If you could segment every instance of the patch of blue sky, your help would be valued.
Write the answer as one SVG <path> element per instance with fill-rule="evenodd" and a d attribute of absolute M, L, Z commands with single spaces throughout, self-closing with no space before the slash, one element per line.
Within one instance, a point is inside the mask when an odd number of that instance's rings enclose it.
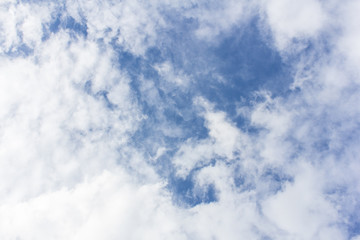
<path fill-rule="evenodd" d="M 200 169 L 193 169 L 189 175 L 185 178 L 178 177 L 174 174 L 170 174 L 168 177 L 168 184 L 167 188 L 173 193 L 173 201 L 179 205 L 186 207 L 192 207 L 202 203 L 205 204 L 218 201 L 218 199 L 215 186 L 213 184 L 209 184 L 200 187 L 195 185 L 194 177 L 196 177 L 197 171 Z"/>
<path fill-rule="evenodd" d="M 358 200 L 359 196 L 358 194 L 354 194 L 353 190 L 349 188 L 350 186 L 339 185 L 337 186 L 329 186 L 329 190 L 326 193 L 327 199 L 331 201 L 337 205 L 337 210 L 339 215 L 341 215 L 341 222 L 336 223 L 348 234 L 350 240 L 351 238 L 360 235 L 360 215 L 358 211 L 360 207 Z"/>
<path fill-rule="evenodd" d="M 268 191 L 268 193 L 277 193 L 278 191 L 282 191 L 287 183 L 293 183 L 294 179 L 291 175 L 284 173 L 282 169 L 273 169 L 269 168 L 264 171 L 264 173 L 260 176 L 260 180 L 264 183 L 269 184 Z"/>
<path fill-rule="evenodd" d="M 99 100 L 99 101 L 103 101 L 105 106 L 106 107 L 110 110 L 113 110 L 117 108 L 117 105 L 111 102 L 108 97 L 109 92 L 106 90 L 101 90 L 97 92 L 93 92 L 92 87 L 92 82 L 93 81 L 90 80 L 86 81 L 83 87 L 83 91 L 89 95 Z"/>
<path fill-rule="evenodd" d="M 192 98 L 199 95 L 204 96 L 212 102 L 216 104 L 217 108 L 226 112 L 231 116 L 235 117 L 238 104 L 249 104 L 253 92 L 257 90 L 266 89 L 276 94 L 285 93 L 292 80 L 289 69 L 282 61 L 280 55 L 265 41 L 254 23 L 241 29 L 235 29 L 216 45 L 205 43 L 195 38 L 193 33 L 196 23 L 190 20 L 185 20 L 165 33 L 160 40 L 161 49 L 153 47 L 148 51 L 145 59 L 133 56 L 129 53 L 122 51 L 119 55 L 119 61 L 122 66 L 134 79 L 133 85 L 136 89 L 136 78 L 141 75 L 159 85 L 159 77 L 152 67 L 155 64 L 168 61 L 176 68 L 189 75 L 192 80 L 191 87 L 186 93 L 173 89 L 171 99 L 177 103 L 173 106 L 185 111 L 191 104 Z M 245 119 L 238 118 L 237 122 L 240 126 Z M 160 95 L 162 86 L 157 86 Z"/>
<path fill-rule="evenodd" d="M 120 68 L 127 72 L 131 79 L 131 86 L 136 95 L 137 100 L 148 119 L 144 121 L 142 127 L 133 135 L 133 143 L 147 151 L 150 156 L 154 156 L 159 142 L 164 145 L 169 151 L 157 165 L 164 177 L 169 177 L 168 173 L 173 171 L 171 164 L 166 164 L 183 142 L 187 139 L 202 139 L 207 137 L 208 131 L 204 124 L 204 120 L 193 107 L 193 97 L 203 96 L 215 104 L 216 108 L 224 112 L 240 127 L 251 133 L 257 134 L 257 129 L 251 126 L 245 118 L 238 116 L 236 110 L 239 105 L 248 106 L 257 99 L 253 97 L 255 91 L 266 89 L 277 95 L 288 94 L 287 90 L 292 82 L 291 68 L 283 62 L 281 57 L 262 34 L 258 28 L 257 18 L 247 26 L 236 27 L 229 33 L 219 38 L 215 42 L 205 42 L 195 37 L 194 32 L 198 23 L 192 19 L 183 19 L 179 22 L 174 21 L 171 29 L 162 33 L 159 38 L 157 46 L 149 49 L 144 57 L 134 55 L 124 49 L 113 42 L 113 46 L 118 54 L 118 60 Z M 179 88 L 169 87 L 153 66 L 167 61 L 171 63 L 174 69 L 179 70 L 191 78 L 190 87 L 185 91 Z M 191 174 L 186 181 L 172 178 L 169 183 L 176 196 L 191 205 L 202 202 L 193 194 L 182 196 L 186 193 L 192 191 L 192 179 Z M 143 81 L 150 81 L 157 94 L 156 102 L 149 98 L 142 88 Z M 161 130 L 161 125 L 181 129 L 181 135 L 175 136 L 166 136 Z M 281 186 L 282 178 L 269 179 Z"/>
<path fill-rule="evenodd" d="M 313 130 L 313 135 L 305 142 L 301 143 L 305 147 L 312 148 L 312 151 L 319 155 L 323 155 L 325 159 L 329 154 L 339 161 L 346 159 L 345 155 L 348 154 L 347 150 L 356 149 L 348 146 L 356 146 L 359 142 L 358 137 L 360 133 L 360 122 L 346 119 L 339 118 L 341 119 L 332 119 L 328 112 L 323 113 L 316 113 L 321 116 L 312 118 L 317 120 L 318 124 Z"/>
<path fill-rule="evenodd" d="M 53 14 L 52 19 L 49 24 L 44 24 L 43 27 L 43 34 L 42 39 L 43 41 L 48 39 L 52 33 L 56 33 L 62 29 L 64 30 L 68 30 L 71 37 L 76 38 L 80 36 L 86 38 L 88 33 L 87 34 L 87 29 L 86 20 L 83 18 L 81 22 L 77 22 L 73 17 L 69 16 L 65 16 L 64 17 L 62 8 L 59 8 L 57 12 Z"/>
<path fill-rule="evenodd" d="M 235 163 L 232 167 L 233 171 L 233 182 L 234 186 L 237 190 L 241 192 L 248 191 L 256 189 L 256 180 L 254 175 L 244 170 L 240 165 Z"/>
<path fill-rule="evenodd" d="M 253 23 L 241 28 L 234 28 L 231 34 L 223 39 L 217 47 L 213 48 L 214 56 L 218 65 L 218 70 L 223 77 L 229 81 L 231 87 L 235 87 L 231 93 L 230 96 L 235 99 L 240 95 L 244 95 L 247 92 L 255 90 L 261 87 L 271 90 L 273 92 L 280 92 L 287 89 L 291 80 L 291 76 L 289 76 L 287 67 L 283 62 L 278 52 L 273 49 L 270 44 L 260 32 L 256 24 L 256 19 Z"/>
<path fill-rule="evenodd" d="M 159 135 L 158 129 L 157 132 L 148 133 L 148 131 L 155 130 L 154 126 L 164 123 L 171 125 L 175 125 L 182 128 L 183 132 L 188 137 L 193 136 L 196 132 L 200 138 L 207 136 L 207 131 L 204 125 L 204 120 L 196 115 L 192 109 L 193 94 L 190 92 L 183 92 L 179 89 L 175 88 L 168 92 L 168 89 L 164 89 L 164 83 L 157 72 L 153 67 L 155 63 L 161 62 L 165 61 L 166 57 L 162 60 L 154 60 L 161 58 L 159 51 L 154 48 L 148 51 L 147 58 L 143 58 L 135 56 L 130 53 L 118 48 L 119 59 L 118 59 L 120 67 L 128 73 L 132 80 L 130 84 L 133 90 L 136 94 L 137 101 L 142 107 L 143 112 L 148 116 L 148 120 L 145 121 L 145 125 L 141 128 L 137 134 L 143 135 L 142 137 Z M 157 102 L 155 102 L 146 94 L 142 88 L 143 81 L 149 81 L 154 86 L 154 90 L 157 94 Z M 185 136 L 181 135 L 178 140 L 182 140 Z"/>
<path fill-rule="evenodd" d="M 27 57 L 32 55 L 34 51 L 34 49 L 33 49 L 26 44 L 24 43 L 21 44 L 17 46 L 14 46 L 8 51 L 4 53 L 9 57 L 17 58 L 18 57 Z"/>
<path fill-rule="evenodd" d="M 356 210 L 348 217 L 348 219 L 345 225 L 347 229 L 349 237 L 354 237 L 360 235 L 360 216 Z M 354 209 L 359 209 L 360 206 L 359 205 Z"/>
<path fill-rule="evenodd" d="M 253 96 L 254 92 L 260 90 L 268 90 L 274 95 L 281 95 L 296 94 L 297 89 L 289 93 L 289 87 L 293 80 L 291 67 L 285 63 L 279 53 L 274 50 L 270 42 L 258 28 L 258 20 L 254 19 L 247 26 L 235 27 L 226 35 L 218 37 L 215 42 L 205 42 L 195 37 L 194 33 L 198 23 L 193 19 L 183 19 L 177 22 L 173 19 L 169 19 L 173 27 L 160 34 L 156 47 L 149 48 L 144 57 L 134 55 L 120 46 L 114 41 L 112 45 L 118 55 L 119 68 L 127 72 L 131 79 L 131 87 L 139 104 L 147 118 L 139 129 L 133 136 L 133 144 L 137 147 L 143 149 L 150 157 L 154 157 L 159 146 L 165 146 L 167 151 L 155 164 L 158 171 L 164 177 L 169 179 L 170 188 L 178 198 L 190 205 L 201 203 L 201 199 L 193 194 L 186 194 L 192 192 L 193 186 L 191 174 L 186 180 L 177 179 L 170 174 L 175 170 L 170 161 L 181 144 L 187 139 L 202 139 L 208 137 L 208 131 L 205 126 L 204 119 L 197 113 L 192 103 L 195 96 L 203 96 L 215 104 L 216 108 L 225 112 L 236 125 L 251 134 L 257 134 L 260 130 L 251 125 L 247 119 L 238 115 L 236 111 L 238 106 L 246 106 L 263 99 Z M 165 62 L 170 62 L 175 70 L 179 70 L 191 78 L 190 87 L 185 91 L 170 85 L 159 74 L 154 66 Z M 55 32 L 61 28 L 70 29 L 81 34 L 86 34 L 86 26 L 69 19 L 62 21 L 59 15 L 51 26 L 51 30 Z M 279 173 L 270 171 L 262 177 L 271 184 L 270 188 L 275 192 L 282 189 L 283 184 L 291 180 L 280 177 Z M 313 146 L 318 152 L 329 150 L 329 141 L 322 136 Z M 150 82 L 157 94 L 155 103 L 142 88 L 145 81 Z M 242 182 L 243 176 L 239 174 L 234 176 L 235 186 L 246 189 L 253 187 L 250 183 Z M 181 128 L 181 134 L 173 136 L 166 135 L 162 130 L 164 126 L 170 128 Z M 93 93 L 104 102 L 109 109 L 116 107 L 107 99 L 106 92 Z M 293 154 L 294 159 L 305 148 L 296 142 L 291 145 L 299 146 Z M 315 47 L 310 42 L 302 54 L 310 54 Z M 91 81 L 85 87 L 85 91 L 91 91 Z M 296 60 L 287 55 L 287 62 Z"/>
<path fill-rule="evenodd" d="M 237 116 L 237 106 L 248 106 L 258 99 L 253 95 L 255 91 L 263 90 L 267 90 L 274 94 L 280 94 L 285 92 L 292 79 L 283 65 L 279 56 L 270 49 L 265 47 L 260 44 L 258 46 L 244 43 L 233 37 L 229 39 L 225 39 L 220 46 L 215 49 L 215 58 L 218 58 L 217 62 L 218 66 L 216 67 L 219 72 L 219 75 L 223 77 L 224 82 L 211 79 L 211 76 L 205 76 L 210 82 L 203 81 L 199 82 L 199 89 L 201 89 L 203 95 L 207 97 L 210 101 L 215 102 L 218 109 L 226 112 L 230 118 L 236 118 L 232 120 L 237 123 L 238 127 L 245 123 L 243 118 Z M 256 42 L 253 38 L 244 41 Z M 209 87 L 204 87 L 209 84 Z"/>
<path fill-rule="evenodd" d="M 267 38 L 262 34 L 258 28 L 258 22 L 255 18 L 250 24 L 239 27 L 234 27 L 231 32 L 226 34 L 222 37 L 217 37 L 216 42 L 206 42 L 193 36 L 197 25 L 196 21 L 190 19 L 186 19 L 164 35 L 164 39 L 161 39 L 162 49 L 157 50 L 157 55 L 161 55 L 173 64 L 175 68 L 179 68 L 193 79 L 192 86 L 190 92 L 193 96 L 200 95 L 204 96 L 212 102 L 215 103 L 217 108 L 228 113 L 232 117 L 236 117 L 236 108 L 239 104 L 247 105 L 253 100 L 252 95 L 255 91 L 264 89 L 271 91 L 275 95 L 288 94 L 287 90 L 293 80 L 290 67 L 283 62 L 281 56 L 276 52 Z M 241 119 L 237 119 L 241 125 Z"/>

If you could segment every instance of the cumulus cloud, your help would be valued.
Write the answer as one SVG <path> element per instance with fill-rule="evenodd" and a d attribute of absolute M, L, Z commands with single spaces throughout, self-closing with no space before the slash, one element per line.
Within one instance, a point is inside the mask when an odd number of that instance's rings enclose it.
<path fill-rule="evenodd" d="M 358 239 L 360 217 L 358 213 L 360 187 L 359 140 L 359 58 L 358 3 L 351 1 L 342 2 L 308 0 L 296 3 L 285 0 L 250 3 L 246 1 L 134 1 L 7 1 L 0 3 L 0 235 L 2 239 L 279 239 Z M 259 75 L 262 81 L 238 79 L 237 64 L 246 64 L 231 55 L 213 56 L 222 54 L 221 45 L 242 52 L 234 42 L 247 34 L 245 25 L 258 30 L 261 41 L 247 41 L 254 48 L 270 49 L 280 55 L 290 83 L 283 92 L 273 92 L 265 83 L 270 72 Z M 213 59 L 229 59 L 226 63 L 235 65 L 225 74 L 220 70 L 224 65 Z M 254 91 L 246 95 L 240 91 L 242 83 Z M 225 84 L 232 84 L 234 91 L 226 90 Z M 233 75 L 235 81 L 225 79 Z M 280 84 L 273 78 L 271 84 Z"/>
<path fill-rule="evenodd" d="M 156 8 L 156 3 L 151 2 L 129 1 L 119 1 L 121 2 L 109 1 L 100 2 L 94 1 L 78 1 L 75 3 L 72 1 L 67 1 L 66 4 L 67 8 L 67 12 L 79 22 L 86 21 L 88 30 L 89 38 L 97 39 L 101 38 L 108 43 L 114 40 L 118 44 L 130 51 L 136 54 L 144 54 L 147 48 L 153 45 L 156 37 L 156 31 L 164 25 L 165 23 L 159 14 Z"/>
<path fill-rule="evenodd" d="M 136 123 L 141 120 L 141 114 L 136 108 L 136 103 L 129 98 L 129 89 L 126 76 L 122 76 L 112 65 L 111 53 L 107 51 L 103 53 L 99 52 L 98 46 L 94 43 L 81 40 L 70 43 L 69 36 L 65 33 L 60 33 L 34 51 L 34 55 L 28 58 L 2 59 L 1 74 L 1 105 L 2 133 L 1 148 L 3 176 L 7 183 L 12 182 L 11 186 L 6 184 L 2 189 L 3 200 L 14 197 L 19 200 L 39 194 L 63 185 L 74 184 L 86 175 L 111 166 L 116 163 L 116 148 L 125 143 L 129 132 L 136 130 Z M 108 103 L 102 91 L 107 91 L 111 86 L 112 90 L 108 100 L 116 106 L 114 110 L 109 111 Z M 88 93 L 84 90 L 88 82 L 92 83 Z M 111 95 L 116 95 L 122 96 L 116 98 Z"/>
<path fill-rule="evenodd" d="M 0 35 L 0 53 L 16 53 L 17 51 L 26 50 L 24 47 L 32 49 L 40 44 L 43 35 L 42 28 L 42 24 L 50 21 L 54 5 L 50 3 L 44 4 L 22 4 L 18 4 L 14 1 L 3 1 L 0 5 L 1 12 L 0 25 L 1 32 Z"/>
<path fill-rule="evenodd" d="M 265 4 L 265 12 L 274 37 L 278 48 L 283 49 L 289 46 L 293 40 L 300 40 L 317 37 L 327 21 L 327 12 L 321 1 L 312 0 L 299 2 L 295 3 L 287 0 L 282 0 L 278 1 L 267 1 Z"/>

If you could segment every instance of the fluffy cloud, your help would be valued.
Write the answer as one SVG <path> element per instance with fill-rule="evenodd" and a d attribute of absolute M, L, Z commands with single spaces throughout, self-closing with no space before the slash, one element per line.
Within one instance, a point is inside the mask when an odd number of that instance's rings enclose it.
<path fill-rule="evenodd" d="M 292 39 L 297 39 L 301 40 L 316 37 L 322 29 L 326 23 L 327 14 L 321 2 L 315 0 L 303 1 L 295 3 L 287 0 L 281 0 L 279 1 L 270 1 L 266 2 L 266 14 L 271 28 L 274 32 L 274 36 L 278 47 L 281 49 L 285 48 L 291 44 Z"/>
<path fill-rule="evenodd" d="M 310 0 L 294 3 L 286 0 L 251 3 L 247 1 L 159 1 L 65 1 L 56 3 L 49 1 L 3 1 L 0 6 L 0 235 L 4 239 L 240 239 L 358 239 L 360 217 L 357 212 L 360 189 L 359 138 L 359 54 L 357 25 L 359 4 L 348 0 L 343 3 Z M 207 99 L 199 87 L 223 91 L 209 76 L 209 70 L 214 71 L 213 75 L 221 75 L 211 57 L 219 42 L 233 34 L 232 29 L 239 29 L 255 19 L 261 19 L 250 26 L 259 28 L 263 45 L 280 53 L 282 64 L 289 66 L 292 78 L 287 92 L 275 94 L 261 86 L 248 96 L 247 102 L 232 103 L 237 109 L 227 109 L 221 103 L 234 100 L 225 96 L 220 103 L 216 97 Z M 199 46 L 212 52 L 201 61 L 211 61 L 213 68 L 203 69 L 194 64 L 194 73 L 175 60 L 178 49 L 172 45 L 175 41 L 163 41 L 174 33 Z M 181 203 L 179 194 L 186 194 L 196 204 Z M 157 62 L 151 62 L 149 51 L 159 50 Z M 194 25 L 186 33 L 179 29 L 188 21 Z M 225 76 L 219 76 L 222 84 L 229 84 Z"/>
<path fill-rule="evenodd" d="M 50 21 L 54 5 L 49 3 L 45 4 L 23 4 L 18 4 L 14 1 L 3 1 L 0 5 L 1 16 L 0 19 L 0 27 L 1 31 L 0 36 L 0 53 L 16 53 L 17 51 L 21 51 L 21 47 L 33 48 L 37 46 L 41 43 L 41 39 L 43 35 L 42 28 L 42 24 Z"/>
<path fill-rule="evenodd" d="M 176 210 L 172 206 L 168 196 L 162 192 L 162 186 L 158 184 L 152 184 L 140 185 L 133 181 L 128 174 L 120 169 L 105 171 L 70 188 L 64 188 L 46 193 L 40 196 L 24 202 L 5 204 L 0 208 L 1 216 L 1 223 L 3 230 L 0 234 L 3 239 L 44 239 L 48 238 L 55 239 L 96 239 L 100 238 L 113 239 L 124 237 L 131 239 L 141 239 L 145 238 L 158 239 L 163 239 L 175 237 L 175 239 L 184 239 L 183 234 L 177 228 L 176 217 Z M 140 226 L 134 231 L 134 225 Z"/>
<path fill-rule="evenodd" d="M 1 74 L 1 103 L 2 135 L 1 144 L 2 166 L 1 171 L 7 183 L 12 182 L 11 186 L 6 184 L 2 189 L 3 200 L 14 197 L 19 198 L 35 196 L 54 187 L 75 183 L 91 172 L 111 166 L 116 162 L 116 148 L 122 145 L 126 141 L 128 134 L 136 129 L 136 123 L 141 120 L 141 115 L 136 108 L 136 104 L 129 97 L 129 89 L 126 76 L 122 76 L 112 65 L 111 55 L 108 51 L 100 53 L 97 44 L 80 40 L 69 44 L 70 39 L 66 33 L 60 33 L 34 51 L 34 55 L 28 58 L 2 59 Z M 105 97 L 101 92 L 111 88 L 109 98 L 116 107 L 113 111 L 109 111 Z M 84 89 L 89 80 L 93 83 L 87 93 Z M 115 94 L 122 96 L 116 98 L 111 95 Z"/>

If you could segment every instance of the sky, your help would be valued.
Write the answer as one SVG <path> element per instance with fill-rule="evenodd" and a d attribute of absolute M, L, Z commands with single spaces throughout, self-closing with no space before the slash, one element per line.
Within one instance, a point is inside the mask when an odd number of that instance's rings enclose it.
<path fill-rule="evenodd" d="M 360 240 L 360 16 L 360 0 L 266 0 L 170 0 L 1 0 L 0 5 L 0 240 L 65 239 L 74 240 L 121 239 L 268 240 Z"/>

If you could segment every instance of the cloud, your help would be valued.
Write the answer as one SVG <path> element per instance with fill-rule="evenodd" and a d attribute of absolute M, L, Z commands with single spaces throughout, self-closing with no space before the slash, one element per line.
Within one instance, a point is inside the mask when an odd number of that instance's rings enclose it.
<path fill-rule="evenodd" d="M 276 44 L 279 49 L 284 49 L 291 46 L 292 40 L 306 41 L 307 39 L 317 37 L 328 21 L 327 20 L 328 16 L 325 8 L 321 2 L 316 0 L 310 0 L 298 2 L 294 4 L 292 1 L 284 0 L 278 1 L 268 1 L 264 4 L 265 10 L 265 14 L 268 19 L 269 26 L 273 32 Z"/>
<path fill-rule="evenodd" d="M 244 1 L 174 1 L 157 0 L 148 2 L 134 1 L 65 1 L 61 2 L 3 1 L 0 6 L 0 235 L 2 239 L 221 239 L 322 239 L 357 239 L 360 232 L 358 215 L 360 183 L 359 178 L 359 100 L 357 8 L 359 4 L 349 1 L 342 3 L 310 0 L 294 3 L 286 0 L 251 3 Z M 264 68 L 255 67 L 267 61 L 276 61 L 268 66 L 278 66 L 291 84 L 284 86 L 284 91 L 275 91 L 268 85 L 284 84 Z M 244 63 L 234 53 L 247 44 L 254 44 L 251 49 L 262 49 L 269 54 Z M 257 38 L 247 38 L 243 46 L 230 39 L 245 37 L 250 28 L 256 28 Z M 260 74 L 246 72 L 239 74 L 240 69 L 265 72 Z M 250 79 L 247 75 L 262 79 Z"/>
<path fill-rule="evenodd" d="M 343 239 L 345 238 L 344 234 L 340 230 L 333 226 L 338 218 L 336 208 L 323 197 L 320 187 L 322 180 L 318 171 L 310 166 L 297 166 L 301 169 L 293 184 L 288 184 L 283 191 L 267 199 L 263 204 L 263 210 L 266 216 L 271 220 L 275 222 L 278 227 L 295 236 L 301 236 L 302 239 Z"/>
<path fill-rule="evenodd" d="M 184 74 L 180 71 L 181 72 L 176 73 L 171 64 L 172 63 L 167 62 L 163 62 L 165 63 L 155 65 L 155 68 L 160 75 L 164 78 L 164 80 L 173 83 L 170 85 L 173 85 L 181 87 L 188 87 L 189 85 L 190 80 L 189 77 Z"/>
<path fill-rule="evenodd" d="M 0 235 L 5 239 L 23 238 L 30 239 L 43 239 L 47 238 L 56 239 L 96 239 L 100 238 L 115 239 L 121 237 L 133 239 L 151 238 L 165 239 L 170 236 L 176 239 L 184 239 L 183 235 L 177 228 L 176 220 L 168 216 L 176 216 L 176 210 L 172 207 L 168 197 L 162 192 L 160 184 L 137 185 L 127 173 L 117 167 L 111 171 L 105 171 L 96 176 L 74 186 L 70 189 L 64 188 L 44 194 L 25 202 L 20 203 L 3 205 L 0 209 L 1 215 L 1 224 L 4 228 Z M 139 226 L 136 232 L 133 228 L 134 224 Z"/>
<path fill-rule="evenodd" d="M 235 152 L 240 151 L 242 141 L 244 141 L 239 130 L 230 122 L 226 119 L 226 115 L 222 112 L 218 111 L 214 111 L 213 106 L 203 98 L 199 98 L 195 100 L 197 105 L 204 109 L 202 114 L 206 121 L 205 124 L 209 131 L 209 137 L 200 141 L 196 139 L 190 139 L 182 145 L 180 147 L 173 160 L 179 176 L 186 176 L 191 169 L 208 164 L 215 158 L 223 158 L 229 161 L 235 159 Z"/>
<path fill-rule="evenodd" d="M 34 4 L 30 5 L 21 3 L 17 4 L 13 1 L 3 1 L 0 5 L 1 16 L 0 19 L 0 27 L 1 31 L 0 36 L 0 54 L 7 53 L 14 53 L 20 49 L 18 48 L 24 47 L 32 49 L 40 44 L 43 33 L 42 30 L 42 24 L 51 20 L 51 13 L 53 10 L 53 4 Z"/>
<path fill-rule="evenodd" d="M 81 40 L 69 44 L 70 39 L 66 33 L 59 33 L 34 52 L 34 56 L 23 59 L 3 59 L 1 70 L 1 119 L 3 119 L 1 148 L 3 177 L 5 185 L 2 192 L 3 200 L 14 197 L 19 200 L 37 195 L 59 186 L 73 184 L 80 180 L 86 175 L 111 166 L 116 163 L 116 149 L 127 141 L 128 133 L 136 130 L 136 123 L 141 120 L 141 113 L 136 110 L 136 103 L 127 97 L 129 92 L 126 77 L 120 75 L 116 69 L 112 66 L 111 53 L 107 52 L 100 54 L 97 44 Z M 108 97 L 116 107 L 113 111 L 109 111 L 104 97 L 97 93 L 114 86 L 113 91 Z M 92 84 L 91 94 L 84 92 L 84 86 L 90 80 Z M 113 98 L 114 93 L 124 97 L 119 99 Z M 10 187 L 9 182 L 13 182 Z M 26 187 L 26 183 L 31 185 Z"/>
<path fill-rule="evenodd" d="M 222 34 L 226 34 L 232 27 L 241 25 L 242 24 L 251 17 L 253 9 L 252 5 L 245 1 L 226 1 L 222 2 L 212 1 L 199 1 L 196 8 L 190 9 L 185 15 L 189 17 L 197 18 L 199 26 L 195 33 L 198 38 L 208 41 L 213 41 L 218 35 Z"/>
<path fill-rule="evenodd" d="M 144 54 L 147 48 L 154 45 L 154 41 L 156 40 L 156 31 L 165 24 L 156 7 L 158 3 L 149 2 L 147 3 L 136 1 L 126 1 L 122 2 L 106 1 L 102 2 L 92 1 L 79 1 L 75 3 L 72 1 L 67 1 L 66 4 L 68 13 L 75 18 L 79 22 L 85 19 L 88 29 L 89 38 L 96 39 L 103 39 L 107 44 L 114 40 L 116 44 L 119 44 L 127 50 L 137 55 Z"/>

